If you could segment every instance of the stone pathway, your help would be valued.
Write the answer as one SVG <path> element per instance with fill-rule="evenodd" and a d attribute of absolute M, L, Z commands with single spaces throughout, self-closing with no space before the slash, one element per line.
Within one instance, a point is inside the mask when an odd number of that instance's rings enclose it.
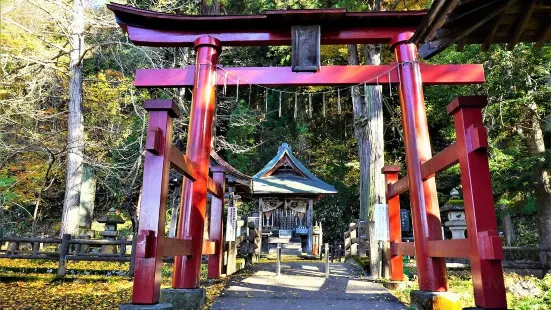
<path fill-rule="evenodd" d="M 331 275 L 329 279 L 325 279 L 324 266 L 322 262 L 303 262 L 281 263 L 281 273 L 280 277 L 275 277 L 275 263 L 262 263 L 254 265 L 246 275 L 234 277 L 214 303 L 212 309 L 242 309 L 249 310 L 306 309 L 318 310 L 327 309 L 408 309 L 401 303 L 380 284 L 368 281 L 361 270 L 357 265 L 345 263 L 335 263 L 330 266 Z"/>

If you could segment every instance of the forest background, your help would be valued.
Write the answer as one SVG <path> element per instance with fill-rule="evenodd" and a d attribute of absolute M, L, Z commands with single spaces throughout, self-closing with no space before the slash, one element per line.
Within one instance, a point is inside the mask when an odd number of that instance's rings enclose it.
<path fill-rule="evenodd" d="M 191 95 L 190 89 L 165 89 L 145 90 L 133 88 L 133 78 L 136 68 L 160 68 L 183 67 L 194 63 L 194 51 L 189 48 L 150 48 L 134 46 L 122 32 L 102 1 L 29 0 L 1 0 L 0 48 L 0 235 L 57 235 L 62 229 L 62 218 L 69 157 L 77 155 L 83 160 L 82 177 L 85 188 L 71 188 L 76 193 L 85 192 L 88 203 L 92 202 L 93 217 L 99 217 L 113 206 L 129 219 L 133 219 L 140 195 L 146 115 L 142 107 L 147 98 L 175 98 L 184 114 L 175 124 L 175 143 L 184 151 Z M 486 53 L 481 52 L 479 46 L 466 46 L 462 53 L 450 48 L 428 62 L 441 64 L 483 63 L 488 83 L 481 85 L 424 87 L 433 154 L 454 142 L 453 122 L 444 108 L 456 95 L 487 95 L 490 104 L 484 111 L 484 119 L 489 131 L 490 146 L 489 152 L 496 207 L 500 219 L 511 218 L 516 236 L 510 243 L 514 245 L 538 245 L 538 232 L 551 231 L 551 191 L 548 148 L 551 142 L 550 46 L 535 50 L 531 44 L 520 44 L 511 52 L 503 46 L 494 46 Z M 349 223 L 357 219 L 360 212 L 360 165 L 354 129 L 363 120 L 355 118 L 350 93 L 341 93 L 342 114 L 338 112 L 337 93 L 326 97 L 326 115 L 322 113 L 323 97 L 314 94 L 311 118 L 308 110 L 308 96 L 298 97 L 298 114 L 294 117 L 295 102 L 293 94 L 283 96 L 281 118 L 278 109 L 278 93 L 268 91 L 267 111 L 265 107 L 266 89 L 256 86 L 242 85 L 238 101 L 234 89 L 218 94 L 215 150 L 239 171 L 252 175 L 271 159 L 282 142 L 290 143 L 294 152 L 318 177 L 335 186 L 339 194 L 325 197 L 315 203 L 315 221 L 323 222 L 324 234 L 329 241 L 340 240 Z M 268 9 L 285 9 L 341 7 L 359 11 L 368 10 L 370 1 L 316 1 L 223 0 L 220 4 L 220 14 L 256 14 Z M 385 164 L 399 164 L 405 172 L 404 145 L 399 104 L 396 90 L 382 84 Z M 291 56 L 290 47 L 224 47 L 220 62 L 225 66 L 290 66 Z M 123 3 L 151 10 L 183 14 L 197 14 L 213 1 L 123 1 Z M 436 178 L 440 204 L 448 201 L 450 189 L 460 186 L 458 168 L 454 167 Z M 322 46 L 322 65 L 345 65 L 349 62 L 347 46 Z M 382 1 L 386 6 L 395 5 L 397 10 L 428 8 L 431 1 L 405 1 Z M 68 135 L 68 127 L 80 118 L 83 122 L 80 131 L 84 149 L 79 149 Z M 393 62 L 394 58 L 388 46 L 382 46 L 382 63 Z M 336 88 L 286 88 L 290 91 L 317 92 Z M 75 83 L 75 72 L 81 72 L 82 90 Z M 408 195 L 401 195 L 402 208 L 409 208 Z M 75 108 L 81 108 L 81 115 L 73 114 Z M 361 60 L 366 49 L 359 48 Z"/>

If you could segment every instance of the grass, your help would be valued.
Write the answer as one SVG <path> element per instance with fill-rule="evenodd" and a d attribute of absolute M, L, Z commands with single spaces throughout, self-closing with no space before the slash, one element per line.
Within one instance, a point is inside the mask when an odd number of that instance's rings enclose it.
<path fill-rule="evenodd" d="M 512 309 L 527 310 L 551 309 L 551 274 L 547 274 L 542 280 L 532 276 L 522 276 L 515 273 L 506 272 L 504 275 L 507 297 L 508 307 Z M 471 274 L 467 271 L 450 271 L 448 274 L 450 291 L 459 294 L 462 307 L 475 307 Z M 412 290 L 418 289 L 417 281 L 406 281 L 398 289 L 391 291 L 399 300 L 406 304 L 410 303 L 409 295 Z M 514 289 L 521 283 L 531 283 L 532 290 L 525 290 L 523 296 L 519 296 L 519 291 Z"/>
<path fill-rule="evenodd" d="M 0 259 L 0 309 L 6 310 L 17 309 L 73 309 L 77 310 L 108 309 L 116 309 L 120 303 L 127 303 L 131 302 L 132 280 L 124 274 L 128 269 L 128 263 L 96 262 L 68 262 L 68 269 L 74 272 L 63 278 L 57 278 L 55 274 L 57 270 L 57 262 L 50 261 L 17 259 L 19 260 Z M 205 309 L 209 309 L 212 304 L 229 279 L 211 280 L 206 280 L 206 266 L 202 266 L 202 277 L 201 286 L 206 288 L 207 299 Z M 172 264 L 163 264 L 161 287 L 170 287 L 171 283 Z"/>

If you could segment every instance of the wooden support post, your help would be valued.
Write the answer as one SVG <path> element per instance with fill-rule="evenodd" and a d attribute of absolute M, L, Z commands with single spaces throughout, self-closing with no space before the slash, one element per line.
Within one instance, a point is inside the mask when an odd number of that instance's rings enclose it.
<path fill-rule="evenodd" d="M 236 272 L 236 249 L 236 241 L 228 241 L 227 244 L 227 250 L 226 271 L 226 275 L 230 275 Z M 234 185 L 230 183 L 229 188 L 229 194 L 228 207 L 234 207 Z M 240 231 L 240 229 L 237 224 L 236 226 L 236 230 Z"/>
<path fill-rule="evenodd" d="M 398 181 L 398 174 L 400 170 L 400 166 L 386 166 L 382 168 L 382 172 L 385 176 L 386 186 L 386 198 L 389 210 L 389 218 L 390 240 L 391 245 L 403 242 L 402 241 L 401 230 L 400 203 L 398 195 L 391 197 L 388 196 L 390 185 Z M 390 264 L 391 280 L 396 281 L 402 281 L 404 276 L 403 269 L 403 262 L 402 255 L 394 255 L 390 254 Z"/>
<path fill-rule="evenodd" d="M 32 255 L 38 255 L 38 253 L 40 249 L 40 242 L 33 242 L 32 253 Z"/>
<path fill-rule="evenodd" d="M 276 263 L 276 276 L 280 276 L 281 272 L 281 245 L 278 241 L 277 246 L 277 251 L 276 256 L 277 254 Z"/>
<path fill-rule="evenodd" d="M 139 220 L 138 234 L 136 238 L 135 260 L 134 279 L 132 298 L 132 304 L 154 304 L 159 301 L 160 291 L 163 243 L 162 239 L 165 235 L 165 221 L 168 193 L 170 166 L 170 150 L 172 146 L 173 118 L 179 117 L 180 111 L 172 100 L 147 100 L 144 107 L 149 113 L 149 117 L 146 144 L 146 150 L 143 177 L 142 193 Z"/>
<path fill-rule="evenodd" d="M 212 125 L 215 107 L 216 89 L 214 85 L 216 74 L 216 66 L 221 50 L 221 45 L 218 39 L 208 36 L 204 36 L 195 40 L 196 60 L 196 71 L 194 83 L 186 151 L 189 159 L 196 164 L 196 180 L 193 182 L 188 179 L 184 180 L 182 191 L 182 202 L 177 236 L 181 239 L 191 238 L 193 243 L 193 253 L 189 256 L 175 256 L 174 267 L 172 285 L 175 289 L 198 288 L 200 284 L 200 276 L 201 260 L 205 215 L 212 132 Z"/>
<path fill-rule="evenodd" d="M 487 103 L 486 97 L 478 96 L 458 97 L 447 107 L 448 113 L 454 117 L 458 148 L 459 160 L 467 226 L 469 253 L 474 291 L 475 303 L 477 307 L 486 308 L 507 308 L 502 267 L 503 252 L 500 238 L 497 231 L 497 226 L 487 151 L 488 144 L 486 128 L 483 126 L 482 109 Z"/>
<path fill-rule="evenodd" d="M 307 219 L 308 231 L 308 235 L 307 252 L 311 254 L 313 250 L 313 200 L 309 198 L 308 202 Z"/>
<path fill-rule="evenodd" d="M 67 265 L 67 257 L 69 254 L 69 246 L 70 246 L 69 242 L 71 238 L 71 234 L 63 234 L 61 243 L 59 247 L 59 258 L 57 275 L 58 277 L 62 277 L 66 275 Z"/>
<path fill-rule="evenodd" d="M 329 244 L 327 243 L 325 243 L 324 254 L 325 252 L 325 277 L 328 278 L 330 273 L 329 266 Z"/>
<path fill-rule="evenodd" d="M 223 221 L 224 201 L 225 175 L 226 169 L 221 166 L 216 166 L 211 169 L 213 176 L 213 181 L 221 185 L 222 193 L 221 197 L 216 197 L 213 195 L 211 200 L 210 217 L 210 223 L 209 232 L 210 240 L 216 242 L 216 251 L 214 255 L 209 255 L 208 262 L 208 278 L 219 279 L 221 274 L 222 260 L 224 239 L 223 236 Z"/>
<path fill-rule="evenodd" d="M 262 209 L 262 198 L 259 198 L 259 226 L 258 224 L 260 236 L 259 251 L 260 255 L 262 252 L 262 239 L 263 223 L 263 219 L 264 217 Z M 272 219 L 274 215 L 272 213 Z"/>
<path fill-rule="evenodd" d="M 416 256 L 420 290 L 435 291 L 448 291 L 446 266 L 444 258 L 433 258 L 428 256 L 428 240 L 442 240 L 440 216 L 434 176 L 423 181 L 421 169 L 421 165 L 432 157 L 425 107 L 423 89 L 423 84 L 418 61 L 417 46 L 408 42 L 414 33 L 409 32 L 399 34 L 391 40 L 391 45 L 395 52 L 397 61 L 401 63 L 399 70 L 401 81 L 399 94 L 404 132 L 407 170 L 410 192 L 410 200 L 413 220 Z"/>

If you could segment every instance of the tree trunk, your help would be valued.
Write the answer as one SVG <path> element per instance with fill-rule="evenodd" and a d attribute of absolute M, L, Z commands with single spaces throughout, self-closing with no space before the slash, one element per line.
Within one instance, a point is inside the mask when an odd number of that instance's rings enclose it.
<path fill-rule="evenodd" d="M 545 147 L 543 133 L 541 127 L 541 121 L 538 114 L 536 103 L 533 102 L 528 105 L 527 116 L 528 127 L 526 139 L 529 154 L 534 157 L 539 157 L 540 160 L 533 166 L 534 178 L 534 184 L 538 222 L 539 245 L 543 248 L 551 248 L 551 172 L 545 161 Z"/>
<path fill-rule="evenodd" d="M 201 15 L 220 15 L 221 9 L 221 4 L 219 0 L 202 0 L 201 3 Z"/>
<path fill-rule="evenodd" d="M 176 237 L 177 224 L 178 224 L 179 211 L 181 202 L 181 186 L 176 186 L 173 191 L 170 201 L 171 215 L 170 221 L 169 232 L 168 237 L 172 237 L 170 238 Z"/>
<path fill-rule="evenodd" d="M 78 231 L 78 218 L 80 199 L 80 191 L 82 179 L 83 149 L 84 151 L 83 130 L 82 95 L 82 69 L 81 56 L 84 49 L 84 36 L 85 17 L 83 0 L 74 0 L 73 5 L 73 18 L 71 28 L 72 31 L 70 41 L 71 46 L 69 70 L 70 74 L 69 91 L 69 105 L 67 147 L 66 182 L 66 186 L 60 235 L 67 234 L 76 234 Z"/>
<path fill-rule="evenodd" d="M 79 228 L 86 230 L 88 230 L 91 228 L 95 204 L 96 190 L 96 181 L 97 181 L 93 167 L 84 164 L 83 169 L 83 175 L 80 195 L 79 220 Z"/>
<path fill-rule="evenodd" d="M 384 165 L 384 152 L 382 100 L 381 86 L 370 86 L 365 89 L 366 92 L 364 97 L 360 96 L 361 89 L 354 89 L 353 96 L 354 130 L 358 144 L 358 148 L 360 164 L 360 206 L 359 219 L 369 225 L 373 225 L 371 210 L 372 204 L 385 202 L 385 189 L 384 180 L 381 170 Z M 373 238 L 373 234 L 369 233 L 373 228 L 371 227 L 366 230 L 368 232 L 370 264 L 372 276 L 377 277 L 380 273 L 380 259 L 377 242 Z M 365 64 L 379 65 L 381 61 L 381 45 L 369 45 L 365 47 Z M 348 59 L 349 65 L 359 65 L 359 59 L 356 45 L 348 45 Z"/>
<path fill-rule="evenodd" d="M 501 213 L 501 220 L 504 233 L 505 237 L 506 245 L 508 246 L 512 246 L 516 241 L 516 237 L 513 224 L 509 213 L 505 206 L 506 205 L 500 204 L 499 206 Z"/>

